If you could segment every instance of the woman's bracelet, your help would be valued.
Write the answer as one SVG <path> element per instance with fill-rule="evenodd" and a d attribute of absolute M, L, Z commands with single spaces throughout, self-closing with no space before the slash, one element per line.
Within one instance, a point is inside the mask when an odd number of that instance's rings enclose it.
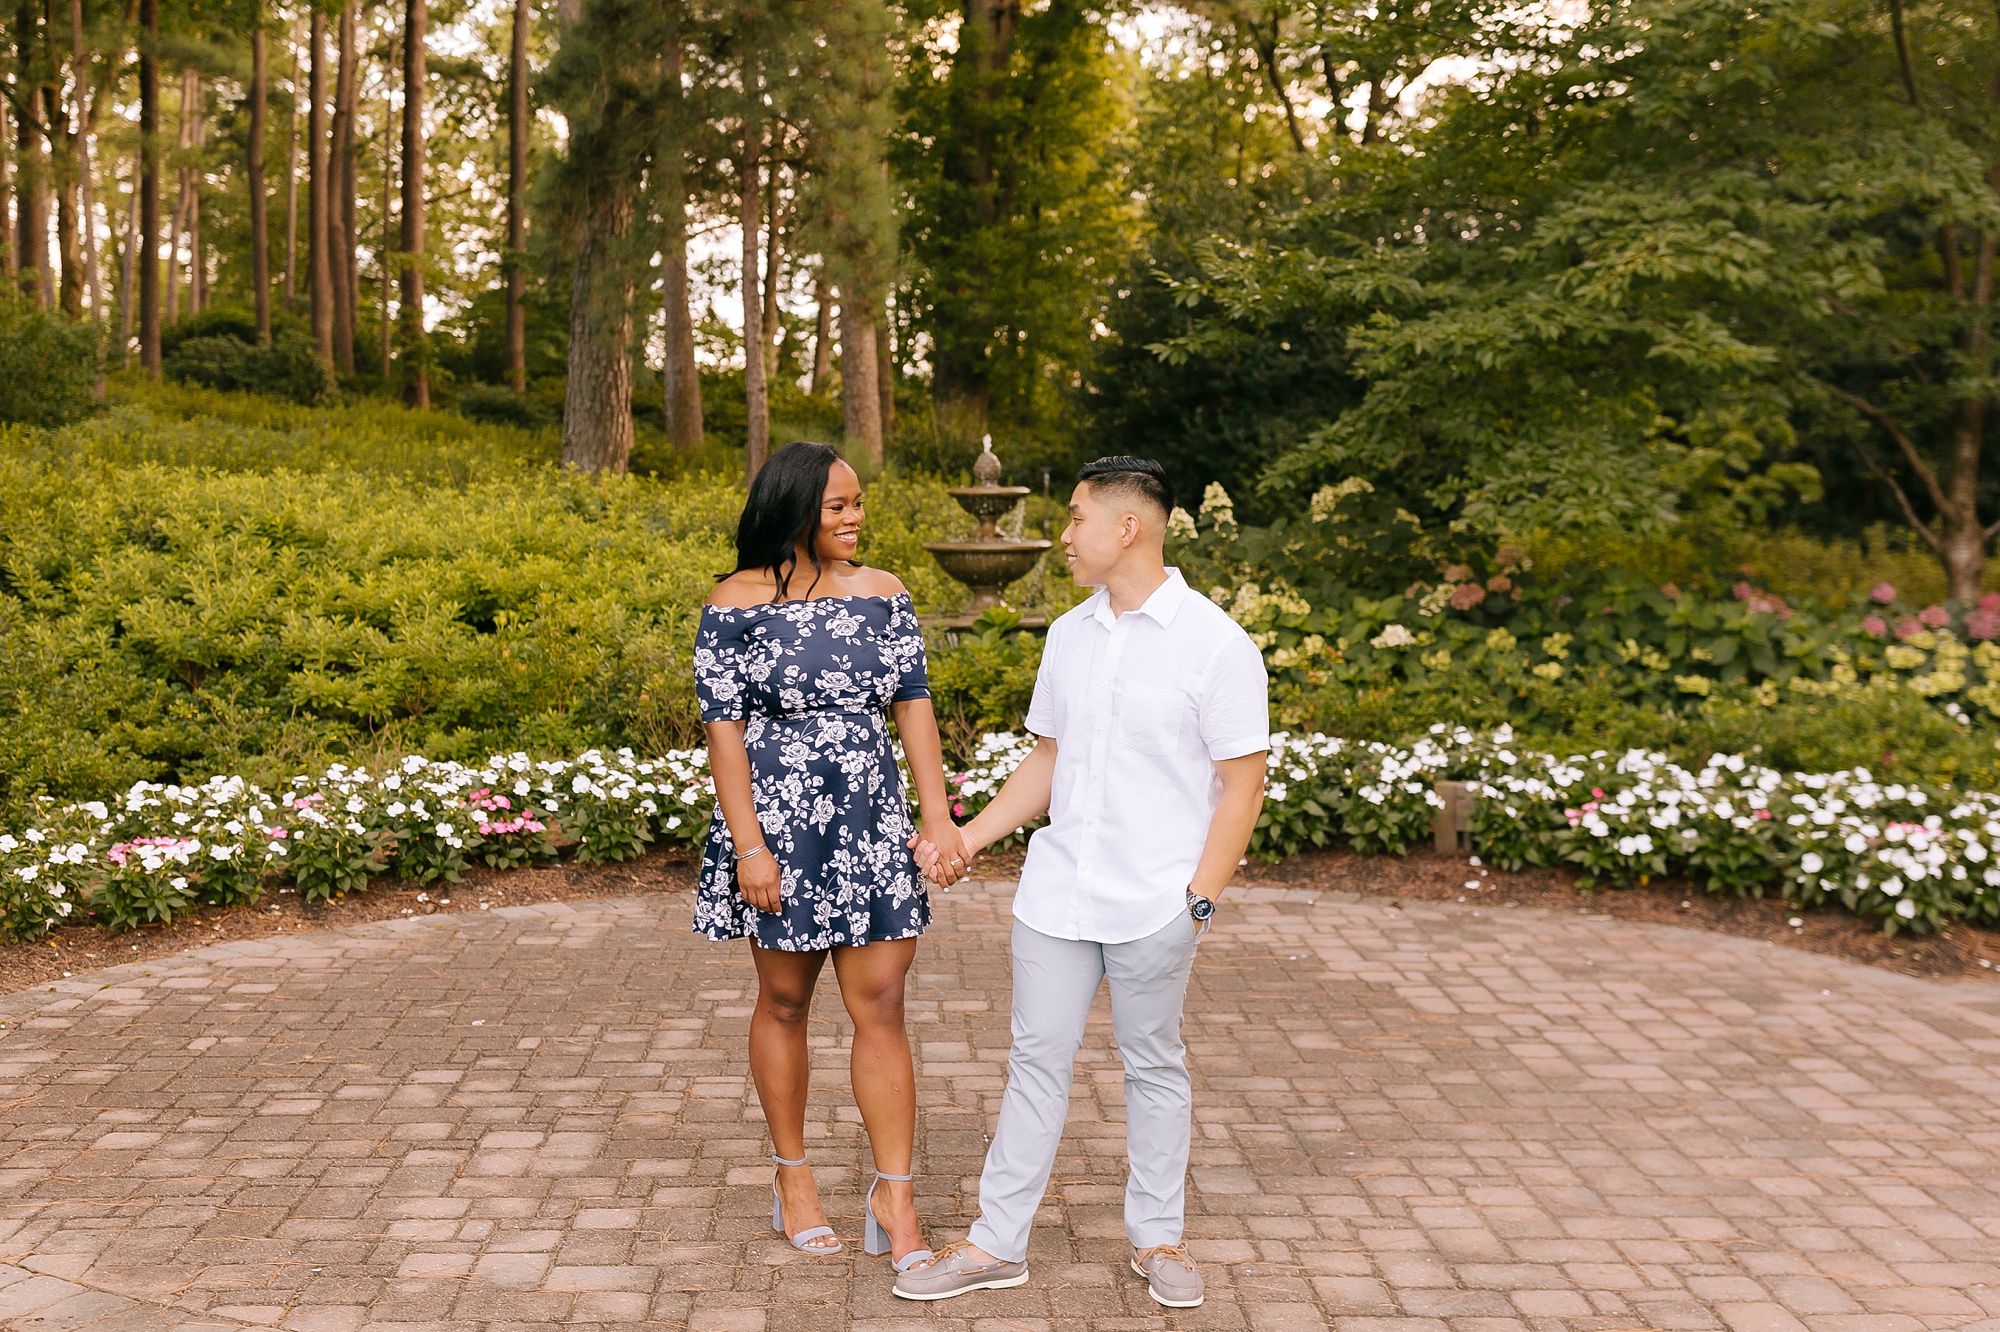
<path fill-rule="evenodd" d="M 748 850 L 735 852 L 734 860 L 739 863 L 744 860 L 751 858 L 768 850 L 767 844 L 760 844 Z"/>

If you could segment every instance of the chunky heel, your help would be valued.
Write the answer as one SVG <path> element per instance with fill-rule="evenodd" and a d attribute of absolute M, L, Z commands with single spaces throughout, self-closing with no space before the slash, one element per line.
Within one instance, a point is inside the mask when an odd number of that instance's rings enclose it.
<path fill-rule="evenodd" d="M 872 1199 L 876 1186 L 884 1180 L 895 1182 L 910 1182 L 914 1176 L 909 1174 L 888 1174 L 878 1171 L 864 1202 L 865 1231 L 864 1244 L 866 1253 L 873 1256 L 891 1253 L 893 1248 L 892 1240 L 886 1228 L 881 1224 L 872 1208 Z M 892 1264 L 899 1273 L 904 1273 L 923 1263 L 931 1261 L 934 1256 L 930 1249 L 920 1248 L 911 1251 L 900 1260 L 892 1259 Z"/>
<path fill-rule="evenodd" d="M 866 1253 L 871 1256 L 877 1256 L 890 1252 L 892 1247 L 891 1239 L 871 1210 L 866 1214 L 864 1245 Z"/>

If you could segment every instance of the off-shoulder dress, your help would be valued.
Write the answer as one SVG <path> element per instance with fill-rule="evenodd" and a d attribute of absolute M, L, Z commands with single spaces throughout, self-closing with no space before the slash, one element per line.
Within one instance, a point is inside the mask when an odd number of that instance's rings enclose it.
<path fill-rule="evenodd" d="M 756 809 L 766 844 L 783 872 L 784 910 L 765 913 L 747 904 L 737 883 L 732 838 L 718 806 L 712 818 L 697 894 L 693 930 L 716 940 L 750 937 L 767 949 L 809 951 L 919 936 L 931 921 L 925 884 L 907 844 L 914 830 L 890 740 L 888 708 L 894 703 L 930 697 L 921 632 L 908 595 L 828 597 L 738 608 L 708 606 L 703 610 L 693 658 L 702 721 L 743 720 Z"/>

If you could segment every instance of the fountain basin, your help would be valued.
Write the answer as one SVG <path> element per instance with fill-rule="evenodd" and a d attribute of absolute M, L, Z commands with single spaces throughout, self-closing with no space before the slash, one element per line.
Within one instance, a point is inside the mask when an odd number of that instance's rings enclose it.
<path fill-rule="evenodd" d="M 998 603 L 1002 589 L 1028 574 L 1052 543 L 1045 540 L 1019 541 L 990 539 L 941 542 L 925 542 L 924 546 L 951 577 L 972 589 L 974 595 L 967 614 L 974 618 L 981 611 Z"/>

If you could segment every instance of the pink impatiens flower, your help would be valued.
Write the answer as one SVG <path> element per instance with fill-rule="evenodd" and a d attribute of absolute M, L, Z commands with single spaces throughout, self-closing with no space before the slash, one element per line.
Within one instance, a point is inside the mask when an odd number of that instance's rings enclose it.
<path fill-rule="evenodd" d="M 1453 609 L 1464 611 L 1478 606 L 1485 598 L 1485 589 L 1477 582 L 1466 582 L 1455 587 L 1448 603 Z"/>
<path fill-rule="evenodd" d="M 1980 610 L 2000 612 L 2000 592 L 1988 592 L 1981 597 L 1977 603 Z"/>
<path fill-rule="evenodd" d="M 1968 613 L 1965 619 L 1965 630 L 1968 637 L 1976 641 L 1983 641 L 2000 638 L 2000 610 L 1988 609 L 1983 607 Z"/>
<path fill-rule="evenodd" d="M 1950 615 L 1944 606 L 1935 604 L 1923 609 L 1919 614 L 1918 618 L 1925 625 L 1934 628 L 1942 628 L 1950 623 Z"/>
<path fill-rule="evenodd" d="M 1860 624 L 1861 631 L 1872 637 L 1879 638 L 1889 631 L 1886 623 L 1881 617 L 1874 615 L 1866 616 Z"/>
<path fill-rule="evenodd" d="M 1905 618 L 1897 623 L 1894 631 L 1897 638 L 1906 641 L 1924 632 L 1924 626 L 1915 618 Z"/>
<path fill-rule="evenodd" d="M 1896 600 L 1897 592 L 1893 585 L 1885 581 L 1876 585 L 1869 593 L 1871 600 L 1880 605 L 1890 605 Z"/>

